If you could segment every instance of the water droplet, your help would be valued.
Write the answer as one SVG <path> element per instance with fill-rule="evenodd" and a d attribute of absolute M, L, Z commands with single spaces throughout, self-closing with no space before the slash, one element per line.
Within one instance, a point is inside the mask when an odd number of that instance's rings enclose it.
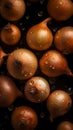
<path fill-rule="evenodd" d="M 42 17 L 44 13 L 42 12 L 44 11 L 40 11 L 40 13 L 39 11 L 37 15 L 40 17 Z"/>
<path fill-rule="evenodd" d="M 73 94 L 73 91 L 71 87 L 69 87 L 67 91 L 70 95 Z"/>
<path fill-rule="evenodd" d="M 40 115 L 41 118 L 44 118 L 45 117 L 45 113 L 43 112 L 41 112 Z"/>
<path fill-rule="evenodd" d="M 38 103 L 39 102 L 42 100 L 38 99 Z"/>
<path fill-rule="evenodd" d="M 22 31 L 26 30 L 25 29 L 25 28 L 26 27 L 22 28 Z"/>
<path fill-rule="evenodd" d="M 43 4 L 44 2 L 44 0 L 40 0 L 40 4 Z"/>
<path fill-rule="evenodd" d="M 49 54 L 45 54 L 46 58 L 48 55 Z"/>
<path fill-rule="evenodd" d="M 51 89 L 52 91 L 56 89 L 56 86 L 54 85 L 52 85 Z"/>
<path fill-rule="evenodd" d="M 40 45 L 40 49 L 42 46 L 43 45 Z"/>
<path fill-rule="evenodd" d="M 32 75 L 31 71 L 29 74 L 30 75 Z"/>
<path fill-rule="evenodd" d="M 30 34 L 34 33 L 32 32 L 31 30 Z"/>
<path fill-rule="evenodd" d="M 9 108 L 8 106 L 8 110 L 10 111 L 13 111 L 14 107 L 12 104 Z"/>
<path fill-rule="evenodd" d="M 23 23 L 20 23 L 20 25 L 21 27 Z"/>
<path fill-rule="evenodd" d="M 26 17 L 26 19 L 27 21 L 30 17 L 28 14 Z"/>
<path fill-rule="evenodd" d="M 41 95 L 43 96 L 44 95 L 44 91 L 41 91 Z"/>
<path fill-rule="evenodd" d="M 29 85 L 31 85 L 31 87 L 34 83 L 34 81 L 32 79 L 30 83 L 29 81 Z"/>
<path fill-rule="evenodd" d="M 23 75 L 26 77 L 27 77 L 27 74 Z"/>
<path fill-rule="evenodd" d="M 53 29 L 54 34 L 57 30 L 57 28 L 53 28 Z"/>
<path fill-rule="evenodd" d="M 53 78 L 49 78 L 49 83 L 53 85 L 54 84 L 56 83 L 56 79 L 52 77 Z"/>
<path fill-rule="evenodd" d="M 45 61 L 46 66 L 48 63 L 48 61 Z"/>
<path fill-rule="evenodd" d="M 56 91 L 55 95 L 57 96 L 58 94 Z"/>
<path fill-rule="evenodd" d="M 61 5 L 64 3 L 61 1 L 60 4 Z"/>
<path fill-rule="evenodd" d="M 53 70 L 56 68 L 53 66 L 52 69 Z"/>

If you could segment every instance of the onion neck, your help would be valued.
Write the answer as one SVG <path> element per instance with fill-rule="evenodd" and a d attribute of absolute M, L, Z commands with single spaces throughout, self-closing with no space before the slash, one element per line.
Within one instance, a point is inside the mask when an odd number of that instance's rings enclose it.
<path fill-rule="evenodd" d="M 69 68 L 67 68 L 65 74 L 69 75 L 69 76 L 73 77 L 73 74 Z"/>

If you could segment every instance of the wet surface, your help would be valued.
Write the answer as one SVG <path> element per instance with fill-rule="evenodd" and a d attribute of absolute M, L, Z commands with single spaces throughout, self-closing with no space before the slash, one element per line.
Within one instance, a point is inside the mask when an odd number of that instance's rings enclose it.
<path fill-rule="evenodd" d="M 42 103 L 36 104 L 32 103 L 28 101 L 23 98 L 18 98 L 10 107 L 6 108 L 0 108 L 0 130 L 13 130 L 12 126 L 11 125 L 10 118 L 11 120 L 11 114 L 15 107 L 23 105 L 27 105 L 33 108 L 36 112 L 37 113 L 39 122 L 37 128 L 36 126 L 36 130 L 48 130 L 48 129 L 52 130 L 56 130 L 57 125 L 62 121 L 67 120 L 73 122 L 73 105 L 71 108 L 69 112 L 63 116 L 57 118 L 52 122 L 50 122 L 49 115 L 49 113 L 46 107 L 46 101 Z M 24 16 L 19 21 L 11 22 L 12 23 L 13 23 L 19 27 L 22 33 L 21 39 L 20 39 L 19 43 L 15 46 L 11 47 L 6 45 L 0 41 L 0 44 L 5 52 L 8 53 L 9 53 L 18 48 L 22 48 L 21 47 L 29 49 L 37 55 L 38 61 L 41 57 L 47 50 L 45 51 L 35 51 L 28 47 L 27 43 L 26 42 L 26 34 L 29 28 L 34 25 L 40 22 L 49 17 L 49 15 L 47 11 L 47 0 L 41 0 L 38 2 L 37 3 L 27 2 L 27 0 L 26 1 L 26 12 Z M 55 78 L 49 78 L 43 74 L 41 72 L 39 66 L 36 72 L 35 76 L 41 76 L 45 78 L 50 84 L 51 88 L 51 92 L 58 89 L 64 90 L 69 93 L 69 96 L 70 94 L 73 100 L 73 78 L 69 76 L 65 75 L 60 76 Z M 48 22 L 48 26 L 51 30 L 53 34 L 54 35 L 57 30 L 62 27 L 67 26 L 73 26 L 73 17 L 72 17 L 68 20 L 63 22 L 59 22 L 52 19 L 52 20 L 49 24 Z M 73 54 L 69 54 L 71 55 L 65 55 L 68 61 L 69 65 L 69 66 L 73 73 Z M 5 58 L 2 66 L 0 69 L 0 74 L 4 74 L 10 76 L 7 71 L 6 64 L 6 60 Z M 14 81 L 20 90 L 23 92 L 23 87 L 26 81 L 20 81 L 13 78 Z M 0 31 L 4 25 L 8 24 L 10 22 L 8 21 L 7 21 L 0 16 Z M 51 49 L 55 49 L 54 45 L 53 45 L 49 48 Z"/>

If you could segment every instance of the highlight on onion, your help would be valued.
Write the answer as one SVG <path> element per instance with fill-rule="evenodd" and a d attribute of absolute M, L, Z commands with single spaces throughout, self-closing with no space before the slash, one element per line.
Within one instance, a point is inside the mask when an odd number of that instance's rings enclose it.
<path fill-rule="evenodd" d="M 8 24 L 3 27 L 1 31 L 1 40 L 7 45 L 11 45 L 9 46 L 16 45 L 18 43 L 21 37 L 21 31 L 20 30 L 16 25 L 8 23 Z"/>
<path fill-rule="evenodd" d="M 24 87 L 24 95 L 26 98 L 27 99 L 32 102 L 35 103 L 40 103 L 46 100 L 48 97 L 50 93 L 50 86 L 48 82 L 45 78 L 38 76 L 37 77 L 33 77 L 29 79 L 26 83 Z"/>
<path fill-rule="evenodd" d="M 71 76 L 73 76 L 73 74 L 70 69 L 68 65 L 67 58 L 66 60 L 65 56 L 58 51 L 56 50 L 50 50 L 48 51 L 41 57 L 39 62 L 41 71 L 43 73 L 49 77 L 55 77 L 65 74 Z"/>
<path fill-rule="evenodd" d="M 22 96 L 22 94 L 18 88 L 17 87 L 14 81 L 9 77 L 4 75 L 0 75 L 0 107 L 9 107 L 16 99 L 17 98 Z"/>
<path fill-rule="evenodd" d="M 26 5 L 24 0 L 1 0 L 0 7 L 0 12 L 2 13 L 0 13 L 4 19 L 8 20 L 9 21 L 16 21 L 23 17 L 23 16 L 25 13 L 26 9 Z"/>
<path fill-rule="evenodd" d="M 73 53 L 73 27 L 69 26 L 65 26 L 67 27 L 63 27 L 58 30 L 55 34 L 54 39 L 54 44 L 56 48 L 64 54 L 68 54 Z"/>
<path fill-rule="evenodd" d="M 11 121 L 12 127 L 16 130 L 34 130 L 36 127 L 38 123 L 38 118 L 36 113 L 33 109 L 28 106 L 20 106 L 16 108 L 13 112 L 11 116 Z"/>
<path fill-rule="evenodd" d="M 17 49 L 11 52 L 8 57 L 7 60 L 7 69 L 10 75 L 16 79 L 23 80 L 25 80 L 31 78 L 36 72 L 38 65 L 38 63 L 37 58 L 33 52 L 27 49 L 22 48 L 18 48 L 20 49 Z"/>
<path fill-rule="evenodd" d="M 45 50 L 51 47 L 53 40 L 53 36 L 52 31 L 48 28 L 47 24 L 51 19 L 52 18 L 48 18 L 43 21 L 33 26 L 27 31 L 26 40 L 27 43 L 29 47 L 35 50 L 36 50 L 40 51 Z"/>
<path fill-rule="evenodd" d="M 57 130 L 73 130 L 73 123 L 69 121 L 63 121 L 57 126 Z"/>
<path fill-rule="evenodd" d="M 50 120 L 53 121 L 55 117 L 56 118 L 60 116 L 62 116 L 68 112 L 71 108 L 72 104 L 72 100 L 69 94 L 66 92 L 62 90 L 56 90 L 52 92 L 49 96 L 47 100 L 47 107 L 50 113 Z"/>
<path fill-rule="evenodd" d="M 73 4 L 72 0 L 48 0 L 47 9 L 47 10 L 51 17 L 55 19 L 55 20 L 62 21 L 68 20 L 73 14 Z"/>

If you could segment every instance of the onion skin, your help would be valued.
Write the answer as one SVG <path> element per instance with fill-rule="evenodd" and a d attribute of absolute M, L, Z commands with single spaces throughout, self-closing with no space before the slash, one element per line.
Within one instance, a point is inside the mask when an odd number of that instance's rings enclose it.
<path fill-rule="evenodd" d="M 17 88 L 13 80 L 7 76 L 3 75 L 0 75 L 0 107 L 9 107 L 16 99 L 18 97 L 22 96 L 22 94 Z"/>
<path fill-rule="evenodd" d="M 51 31 L 47 26 L 47 24 L 51 19 L 52 18 L 48 18 L 46 19 L 40 23 L 37 24 L 33 26 L 27 31 L 26 40 L 29 47 L 35 50 L 42 51 L 42 50 L 46 50 L 46 49 L 50 48 L 51 44 L 52 46 L 53 39 L 53 35 Z"/>
<path fill-rule="evenodd" d="M 27 99 L 32 102 L 36 103 L 40 103 L 46 100 L 48 97 L 50 93 L 50 86 L 47 80 L 41 77 L 33 77 L 27 81 L 24 87 L 24 94 L 26 98 Z"/>
<path fill-rule="evenodd" d="M 64 121 L 62 122 L 58 125 L 57 130 L 73 130 L 73 123 L 72 123 L 68 121 Z"/>
<path fill-rule="evenodd" d="M 16 45 L 18 43 L 21 37 L 21 31 L 20 30 L 16 25 L 12 24 L 8 23 L 10 24 L 5 25 L 2 30 L 1 33 L 1 40 L 7 45 L 11 45 L 9 46 Z"/>
<path fill-rule="evenodd" d="M 55 33 L 54 40 L 55 47 L 64 54 L 68 54 L 73 53 L 73 27 L 67 26 L 68 27 L 64 27 L 60 29 Z"/>
<path fill-rule="evenodd" d="M 73 14 L 73 2 L 70 0 L 48 0 L 47 9 L 47 10 L 51 17 L 52 17 L 56 20 L 60 21 L 64 21 L 70 18 Z"/>
<path fill-rule="evenodd" d="M 48 51 L 41 57 L 39 62 L 41 71 L 43 73 L 49 77 L 55 77 L 65 74 L 71 76 L 73 76 L 72 72 L 71 71 L 68 66 L 68 63 L 65 57 L 64 58 L 64 54 L 63 56 L 59 51 L 54 50 L 50 50 Z"/>
<path fill-rule="evenodd" d="M 67 113 L 70 109 L 72 105 L 72 100 L 70 96 L 69 97 L 68 93 L 62 90 L 56 90 L 50 94 L 47 100 L 47 107 L 50 113 L 50 120 L 53 121 L 53 119 L 63 115 Z"/>
<path fill-rule="evenodd" d="M 34 75 L 36 71 L 38 66 L 38 62 L 36 57 L 35 54 L 28 50 L 28 49 L 21 48 L 16 50 L 15 50 L 8 56 L 7 63 L 7 69 L 10 75 L 17 79 L 22 80 L 28 79 Z"/>
<path fill-rule="evenodd" d="M 36 127 L 38 123 L 38 118 L 36 112 L 31 108 L 27 106 L 21 106 L 17 108 L 13 111 L 13 112 L 11 116 L 11 123 L 14 129 L 17 130 L 34 130 L 35 126 Z"/>
<path fill-rule="evenodd" d="M 23 17 L 23 15 L 24 15 L 26 10 L 26 6 L 24 0 L 2 0 L 1 3 L 0 11 L 3 18 L 9 21 L 16 21 Z"/>

